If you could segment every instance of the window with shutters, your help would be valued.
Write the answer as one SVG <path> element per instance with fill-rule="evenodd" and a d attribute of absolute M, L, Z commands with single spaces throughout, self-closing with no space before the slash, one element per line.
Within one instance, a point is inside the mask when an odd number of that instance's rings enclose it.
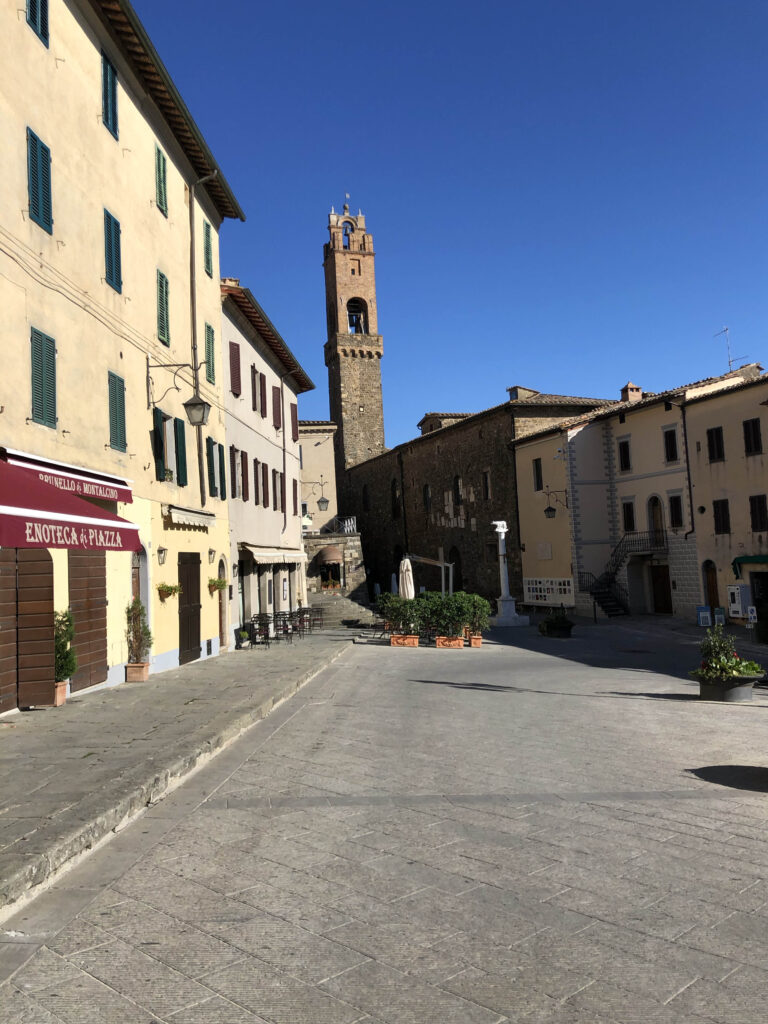
<path fill-rule="evenodd" d="M 206 451 L 209 493 L 213 498 L 218 495 L 216 464 L 216 444 L 213 438 L 207 436 L 206 441 Z"/>
<path fill-rule="evenodd" d="M 297 442 L 299 438 L 298 417 L 297 403 L 290 403 L 291 429 L 292 442 Z"/>
<path fill-rule="evenodd" d="M 48 0 L 27 0 L 26 11 L 26 18 L 27 22 L 45 45 L 48 46 L 49 42 L 48 7 Z"/>
<path fill-rule="evenodd" d="M 300 469 L 304 469 L 303 460 L 303 445 L 300 444 L 298 449 L 299 459 L 299 465 Z"/>
<path fill-rule="evenodd" d="M 679 459 L 677 437 L 677 433 L 676 428 L 668 428 L 663 431 L 664 452 L 665 462 L 670 463 L 677 462 Z"/>
<path fill-rule="evenodd" d="M 768 532 L 768 503 L 766 494 L 749 496 L 751 526 L 752 532 L 764 533 Z"/>
<path fill-rule="evenodd" d="M 713 500 L 714 534 L 730 534 L 730 526 L 729 503 L 728 499 Z"/>
<path fill-rule="evenodd" d="M 234 499 L 238 497 L 239 492 L 238 483 L 238 475 L 239 453 L 235 446 L 231 445 L 229 449 L 230 475 L 231 491 L 231 497 Z"/>
<path fill-rule="evenodd" d="M 167 277 L 159 270 L 157 270 L 157 332 L 158 340 L 166 346 L 170 346 L 169 301 L 169 283 Z"/>
<path fill-rule="evenodd" d="M 116 139 L 119 137 L 118 126 L 117 87 L 117 70 L 107 56 L 102 51 L 102 119 L 105 126 Z"/>
<path fill-rule="evenodd" d="M 27 127 L 28 202 L 29 217 L 48 233 L 52 234 L 51 161 L 50 149 Z"/>
<path fill-rule="evenodd" d="M 188 481 L 186 454 L 186 436 L 185 438 L 186 424 L 183 418 L 175 418 L 173 422 L 174 428 L 176 455 L 176 481 L 178 485 L 182 487 L 187 485 Z"/>
<path fill-rule="evenodd" d="M 536 458 L 532 460 L 533 476 L 533 488 L 535 492 L 543 491 L 543 479 L 542 462 L 541 458 Z"/>
<path fill-rule="evenodd" d="M 121 231 L 119 222 L 105 208 L 104 215 L 105 249 L 105 278 L 108 284 L 119 293 L 122 289 L 121 266 Z"/>
<path fill-rule="evenodd" d="M 212 229 L 209 222 L 204 221 L 203 226 L 204 265 L 205 272 L 209 277 L 213 276 L 212 240 Z"/>
<path fill-rule="evenodd" d="M 279 507 L 280 511 L 284 513 L 287 511 L 286 490 L 286 477 L 284 473 L 279 473 L 280 493 L 280 503 Z"/>
<path fill-rule="evenodd" d="M 55 429 L 57 421 L 56 410 L 56 351 L 54 339 L 32 327 L 31 334 L 31 373 L 32 417 L 33 421 Z"/>
<path fill-rule="evenodd" d="M 631 469 L 631 461 L 630 442 L 627 438 L 618 442 L 618 452 L 619 470 L 622 472 L 629 472 Z"/>
<path fill-rule="evenodd" d="M 222 500 L 226 500 L 227 492 L 226 481 L 225 453 L 223 444 L 218 444 L 219 469 L 220 487 L 220 496 Z"/>
<path fill-rule="evenodd" d="M 251 364 L 251 379 L 252 401 L 252 411 L 258 411 L 258 377 L 259 375 L 254 364 Z"/>
<path fill-rule="evenodd" d="M 153 421 L 152 442 L 155 464 L 155 475 L 157 480 L 170 482 L 176 477 L 176 434 L 172 417 L 162 412 L 157 406 L 153 408 Z"/>
<path fill-rule="evenodd" d="M 707 435 L 708 457 L 710 463 L 724 461 L 724 445 L 723 428 L 719 426 L 707 430 Z"/>
<path fill-rule="evenodd" d="M 461 477 L 457 475 L 453 477 L 452 495 L 453 493 L 453 505 L 459 507 L 463 502 L 463 490 Z"/>
<path fill-rule="evenodd" d="M 754 455 L 762 453 L 762 445 L 760 419 L 758 417 L 743 421 L 743 431 L 744 437 L 745 455 Z"/>
<path fill-rule="evenodd" d="M 160 148 L 156 144 L 155 151 L 156 194 L 156 204 L 158 209 L 167 217 L 168 213 L 167 196 L 167 160 L 165 155 Z"/>
<path fill-rule="evenodd" d="M 276 386 L 272 386 L 272 407 L 273 425 L 276 430 L 280 429 L 282 424 L 281 405 L 281 398 L 280 387 Z"/>
<path fill-rule="evenodd" d="M 424 483 L 422 491 L 422 501 L 423 509 L 426 513 L 430 513 L 432 508 L 432 501 L 431 488 L 429 483 Z"/>
<path fill-rule="evenodd" d="M 670 527 L 674 529 L 683 527 L 683 502 L 682 495 L 669 495 L 669 517 Z"/>
<path fill-rule="evenodd" d="M 278 471 L 273 469 L 272 472 L 272 507 L 275 512 L 278 508 L 279 497 L 278 484 Z"/>
<path fill-rule="evenodd" d="M 483 500 L 491 500 L 491 486 L 490 471 L 483 471 L 482 476 L 482 480 Z"/>
<path fill-rule="evenodd" d="M 125 386 L 124 379 L 110 371 L 108 375 L 109 430 L 110 434 L 110 447 L 118 451 L 125 452 L 126 448 L 125 394 Z"/>
<path fill-rule="evenodd" d="M 241 464 L 240 471 L 242 500 L 246 503 L 249 499 L 249 456 L 244 450 L 241 454 Z"/>
<path fill-rule="evenodd" d="M 262 484 L 262 504 L 264 508 L 269 508 L 269 468 L 267 464 L 262 462 L 261 466 Z"/>
<path fill-rule="evenodd" d="M 259 404 L 262 418 L 266 418 L 268 414 L 267 405 L 267 387 L 266 376 L 263 374 L 259 374 L 259 385 L 260 393 Z"/>
<path fill-rule="evenodd" d="M 633 501 L 624 501 L 622 504 L 623 528 L 625 533 L 630 533 L 635 532 L 636 528 L 635 519 L 635 511 Z"/>
<path fill-rule="evenodd" d="M 214 328 L 206 322 L 205 327 L 205 347 L 206 379 L 210 384 L 215 384 L 215 335 Z"/>
<path fill-rule="evenodd" d="M 260 464 L 258 458 L 253 458 L 253 482 L 254 502 L 257 506 L 260 502 L 260 471 L 259 466 Z"/>
<path fill-rule="evenodd" d="M 237 398 L 241 393 L 240 347 L 238 343 L 230 342 L 229 347 L 230 371 L 230 387 L 231 391 Z"/>
<path fill-rule="evenodd" d="M 295 478 L 292 481 L 292 493 L 293 515 L 296 516 L 299 514 L 298 501 L 298 482 Z"/>

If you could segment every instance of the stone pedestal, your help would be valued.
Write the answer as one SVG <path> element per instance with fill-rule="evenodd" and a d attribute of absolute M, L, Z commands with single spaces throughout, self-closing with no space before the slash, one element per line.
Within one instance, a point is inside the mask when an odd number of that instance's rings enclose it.
<path fill-rule="evenodd" d="M 490 619 L 491 627 L 506 627 L 529 626 L 529 617 L 526 615 L 521 615 L 516 612 L 516 600 L 511 597 L 502 596 L 498 601 L 498 614 Z"/>

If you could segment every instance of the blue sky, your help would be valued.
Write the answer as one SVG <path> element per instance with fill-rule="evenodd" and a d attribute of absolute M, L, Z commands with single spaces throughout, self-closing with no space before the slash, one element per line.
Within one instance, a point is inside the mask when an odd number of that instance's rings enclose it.
<path fill-rule="evenodd" d="M 330 206 L 340 207 L 346 191 L 374 234 L 387 444 L 411 438 L 427 410 L 470 412 L 500 403 L 512 383 L 562 393 L 615 397 L 628 379 L 651 391 L 727 371 L 726 343 L 713 335 L 728 324 L 733 356 L 768 361 L 767 163 L 765 53 L 768 40 L 768 4 L 763 0 L 477 0 L 463 3 L 390 0 L 212 4 L 206 0 L 133 0 L 137 10 L 247 215 L 247 223 L 227 222 L 222 233 L 221 271 L 249 286 L 317 385 L 299 405 L 302 419 L 328 417 L 322 251 Z"/>

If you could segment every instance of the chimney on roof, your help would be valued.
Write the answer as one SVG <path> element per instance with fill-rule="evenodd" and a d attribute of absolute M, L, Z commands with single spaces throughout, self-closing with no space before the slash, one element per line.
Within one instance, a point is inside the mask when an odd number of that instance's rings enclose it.
<path fill-rule="evenodd" d="M 221 279 L 224 286 L 236 287 L 240 287 L 240 279 L 233 277 L 225 277 Z"/>
<path fill-rule="evenodd" d="M 621 400 L 624 402 L 637 402 L 643 399 L 643 393 L 641 388 L 629 382 L 621 389 Z"/>

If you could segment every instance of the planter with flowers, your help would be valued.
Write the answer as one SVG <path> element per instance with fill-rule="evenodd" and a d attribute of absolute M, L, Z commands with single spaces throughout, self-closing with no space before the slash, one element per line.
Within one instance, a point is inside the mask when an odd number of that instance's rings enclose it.
<path fill-rule="evenodd" d="M 721 624 L 709 629 L 700 647 L 701 659 L 700 667 L 690 673 L 691 677 L 698 680 L 700 687 L 700 699 L 709 701 L 742 702 L 752 701 L 753 684 L 764 676 L 764 670 L 758 663 L 741 658 L 736 652 L 732 638 L 726 634 Z"/>
<path fill-rule="evenodd" d="M 156 588 L 161 601 L 165 601 L 170 596 L 176 596 L 182 592 L 182 588 L 180 584 L 172 584 L 164 582 L 158 583 Z"/>
<path fill-rule="evenodd" d="M 379 608 L 386 608 L 385 614 L 390 627 L 390 646 L 399 646 L 418 647 L 419 635 L 419 605 L 415 599 L 406 599 L 396 595 L 388 595 L 388 600 L 379 603 Z"/>
<path fill-rule="evenodd" d="M 217 592 L 225 590 L 228 585 L 226 579 L 219 577 L 209 578 L 208 585 L 209 593 L 212 595 Z"/>

